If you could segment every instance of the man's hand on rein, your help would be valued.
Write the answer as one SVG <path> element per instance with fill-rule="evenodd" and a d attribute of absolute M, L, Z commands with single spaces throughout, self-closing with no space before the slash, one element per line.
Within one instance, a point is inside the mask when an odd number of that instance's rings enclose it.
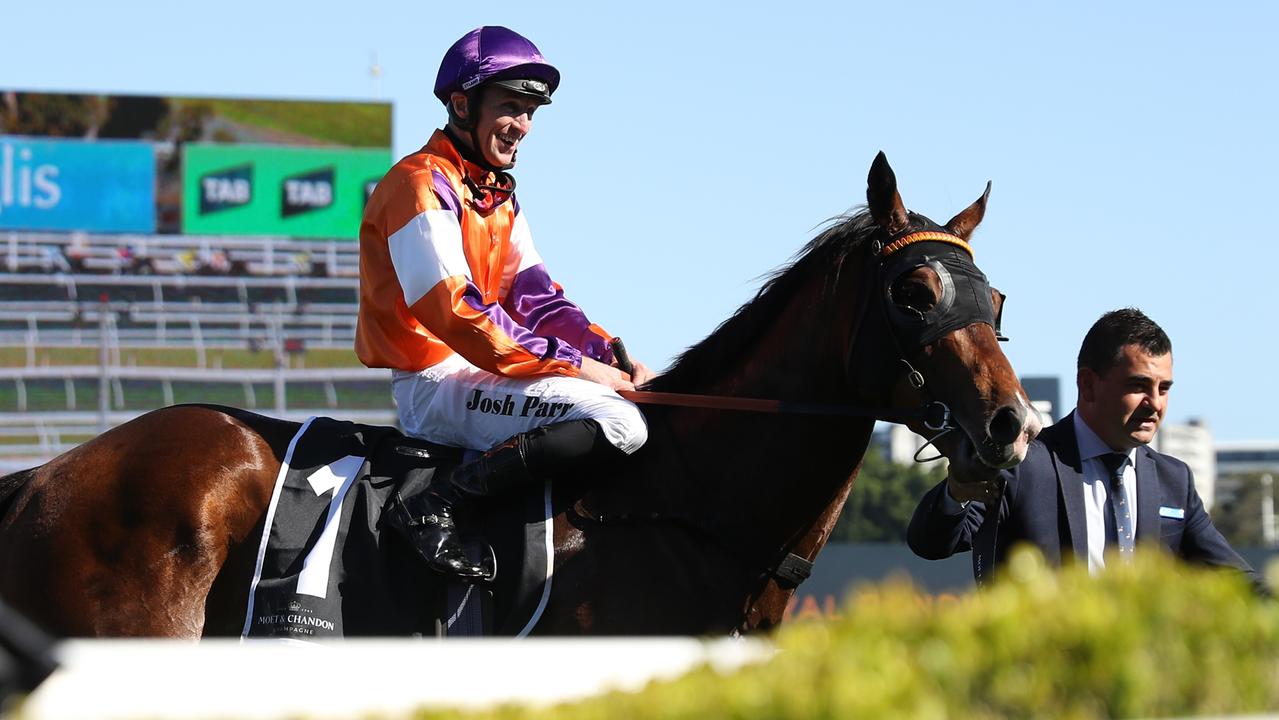
<path fill-rule="evenodd" d="M 976 501 L 988 504 L 998 500 L 1002 493 L 1004 483 L 1000 470 L 987 466 L 973 455 L 959 461 L 951 460 L 947 477 L 947 489 L 951 497 L 960 502 Z"/>

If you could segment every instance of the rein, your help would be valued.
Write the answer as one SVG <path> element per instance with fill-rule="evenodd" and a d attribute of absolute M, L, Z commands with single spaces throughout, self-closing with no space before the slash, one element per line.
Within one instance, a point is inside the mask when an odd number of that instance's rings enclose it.
<path fill-rule="evenodd" d="M 817 415 L 879 419 L 888 422 L 903 423 L 918 418 L 923 419 L 925 426 L 933 430 L 941 430 L 949 426 L 950 410 L 943 402 L 933 401 L 916 410 L 898 410 L 860 406 L 794 402 L 768 399 L 634 390 L 636 391 L 619 391 L 619 395 L 633 403 L 694 408 L 730 410 L 776 414 Z"/>

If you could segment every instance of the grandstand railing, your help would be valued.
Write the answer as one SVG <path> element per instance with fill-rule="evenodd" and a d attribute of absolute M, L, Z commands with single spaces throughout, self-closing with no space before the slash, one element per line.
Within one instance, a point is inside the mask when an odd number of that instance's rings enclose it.
<path fill-rule="evenodd" d="M 80 298 L 80 289 L 86 287 L 132 288 L 151 292 L 151 302 L 164 302 L 165 289 L 181 295 L 193 289 L 216 288 L 233 289 L 239 302 L 248 303 L 255 301 L 250 295 L 250 289 L 277 289 L 284 293 L 287 304 L 298 304 L 298 289 L 336 289 L 350 291 L 353 303 L 358 295 L 358 278 L 315 277 L 291 275 L 273 277 L 245 276 L 159 275 L 99 275 L 66 273 L 44 274 L 14 273 L 0 273 L 0 281 L 7 289 L 22 286 L 56 287 L 65 290 L 67 300 L 101 301 L 102 296 Z"/>
<path fill-rule="evenodd" d="M 8 232 L 1 237 L 4 267 L 11 272 L 73 272 L 185 274 L 199 272 L 247 273 L 257 275 L 316 275 L 332 277 L 358 277 L 358 244 L 350 240 L 303 240 L 269 237 L 142 235 L 104 235 L 85 233 Z"/>
<path fill-rule="evenodd" d="M 21 467 L 43 463 L 99 434 L 105 421 L 108 427 L 114 427 L 134 419 L 150 410 L 111 411 L 105 418 L 100 413 L 89 411 L 71 411 L 12 414 L 0 413 L 0 472 L 10 472 Z M 298 422 L 317 415 L 329 416 L 358 423 L 395 426 L 398 420 L 394 410 L 307 408 L 290 408 L 282 412 L 269 412 L 272 417 Z"/>
<path fill-rule="evenodd" d="M 201 353 L 207 347 L 226 347 L 253 348 L 270 347 L 285 340 L 302 340 L 308 347 L 329 348 L 352 348 L 355 336 L 355 318 L 328 315 L 300 318 L 267 315 L 231 314 L 210 319 L 192 315 L 154 313 L 147 315 L 131 315 L 130 319 L 141 318 L 150 324 L 144 327 L 113 329 L 105 336 L 107 343 L 137 348 L 192 347 Z M 28 326 L 25 330 L 0 330 L 0 345 L 23 346 L 33 351 L 37 347 L 78 347 L 103 343 L 103 332 L 94 325 L 78 325 L 83 321 L 94 322 L 95 314 L 34 313 L 26 319 Z M 6 319 L 6 314 L 0 311 L 0 323 Z"/>
<path fill-rule="evenodd" d="M 328 415 L 357 422 L 393 425 L 397 420 L 390 395 L 389 371 L 364 368 L 233 370 L 107 366 L 53 366 L 49 367 L 0 368 L 0 384 L 12 383 L 16 393 L 16 413 L 0 413 L 0 460 L 10 460 L 2 465 L 11 468 L 16 457 L 44 461 L 144 412 L 183 401 L 227 404 L 299 422 L 313 415 Z M 33 409 L 31 385 L 51 382 L 62 387 L 65 409 Z M 353 395 L 342 383 L 358 383 L 359 407 L 342 402 Z M 210 389 L 216 385 L 233 386 L 237 392 L 231 395 Z M 192 385 L 180 398 L 174 388 L 179 382 Z M 126 385 L 134 383 L 133 393 L 145 396 L 135 403 Z M 317 386 L 319 390 L 301 394 L 299 386 Z M 147 383 L 159 385 L 159 393 L 144 391 Z M 76 400 L 80 393 L 91 395 L 83 402 Z M 269 395 L 269 403 L 258 402 L 262 394 Z M 84 408 L 98 405 L 97 411 Z M 382 392 L 380 402 L 375 390 Z"/>
<path fill-rule="evenodd" d="M 347 240 L 300 240 L 266 237 L 111 235 L 79 233 L 0 232 L 0 346 L 26 348 L 26 366 L 0 369 L 0 466 L 51 457 L 148 410 L 181 402 L 226 404 L 298 421 L 321 413 L 359 422 L 390 424 L 396 422 L 387 371 L 356 368 L 291 369 L 286 350 L 352 348 L 358 308 L 358 243 Z M 126 366 L 120 362 L 124 349 L 189 348 L 196 352 L 194 367 Z M 245 349 L 270 353 L 272 370 L 208 368 L 206 349 Z M 98 365 L 40 366 L 41 349 L 97 347 Z"/>
<path fill-rule="evenodd" d="M 76 397 L 81 388 L 95 383 L 110 394 L 104 397 L 100 393 L 96 399 L 103 407 L 123 408 L 126 404 L 124 382 L 129 381 L 158 384 L 160 396 L 155 406 L 175 404 L 177 396 L 173 384 L 185 382 L 198 386 L 214 384 L 236 385 L 243 389 L 243 395 L 238 402 L 249 408 L 259 408 L 257 386 L 270 386 L 271 400 L 270 406 L 276 414 L 288 412 L 289 385 L 317 385 L 324 398 L 323 408 L 339 408 L 337 384 L 355 382 L 374 383 L 386 388 L 385 403 L 390 404 L 389 371 L 359 367 L 304 369 L 279 367 L 272 369 L 229 369 L 215 370 L 195 368 L 106 366 L 75 366 L 61 365 L 12 368 L 0 368 L 0 383 L 14 383 L 16 412 L 24 413 L 32 409 L 27 386 L 38 381 L 56 381 L 63 384 L 67 409 L 74 410 L 80 404 Z"/>
<path fill-rule="evenodd" d="M 278 278 L 245 277 L 115 276 L 0 274 L 1 295 L 18 294 L 19 299 L 0 299 L 0 345 L 72 345 L 102 342 L 101 326 L 102 312 L 111 314 L 113 327 L 111 341 L 135 346 L 160 347 L 191 345 L 202 351 L 205 345 L 223 347 L 271 344 L 294 338 L 316 347 L 351 347 L 354 340 L 358 303 L 358 285 L 355 279 L 282 277 Z M 150 296 L 146 299 L 79 298 L 81 288 L 88 286 L 98 290 L 119 287 Z M 202 288 L 229 289 L 234 292 L 236 300 L 207 302 L 189 294 Z M 67 299 L 37 299 L 22 297 L 24 285 L 65 291 Z M 319 289 L 348 295 L 349 303 L 300 298 L 300 292 Z M 279 299 L 254 299 L 249 290 L 263 288 L 279 291 Z M 165 299 L 166 290 L 182 299 Z"/>

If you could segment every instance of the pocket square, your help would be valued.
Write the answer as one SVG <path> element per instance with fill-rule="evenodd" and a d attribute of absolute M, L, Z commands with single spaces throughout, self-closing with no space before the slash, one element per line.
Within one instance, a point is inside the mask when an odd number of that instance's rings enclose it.
<path fill-rule="evenodd" d="M 1161 506 L 1159 509 L 1159 515 L 1164 518 L 1183 519 L 1185 514 L 1184 509 L 1175 507 Z"/>

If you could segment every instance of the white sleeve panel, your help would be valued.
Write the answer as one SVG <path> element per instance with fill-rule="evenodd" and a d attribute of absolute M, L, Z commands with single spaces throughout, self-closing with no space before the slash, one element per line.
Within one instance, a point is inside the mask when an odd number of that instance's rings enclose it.
<path fill-rule="evenodd" d="M 454 276 L 470 277 L 469 267 L 464 254 L 460 225 L 455 214 L 449 210 L 427 210 L 414 218 L 388 238 L 391 259 L 407 305 L 411 306 L 443 279 Z"/>
<path fill-rule="evenodd" d="M 544 263 L 533 244 L 531 233 L 525 214 L 521 211 L 517 213 L 513 221 L 511 235 L 512 256 L 506 269 L 510 272 L 503 273 L 508 277 L 512 277 L 527 268 Z"/>

